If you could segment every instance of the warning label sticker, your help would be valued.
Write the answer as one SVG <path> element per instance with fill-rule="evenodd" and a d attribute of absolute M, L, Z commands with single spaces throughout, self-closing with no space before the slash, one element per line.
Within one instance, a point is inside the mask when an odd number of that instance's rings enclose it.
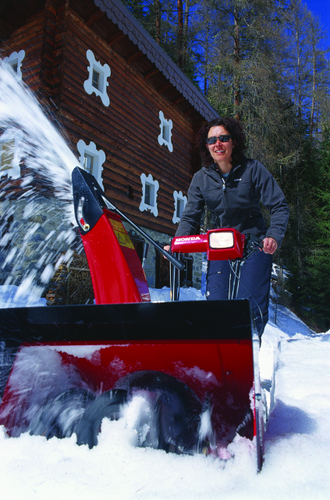
<path fill-rule="evenodd" d="M 115 234 L 117 238 L 120 245 L 123 246 L 133 249 L 134 249 L 134 247 L 122 223 L 123 222 L 118 221 L 108 218 L 109 221 L 113 228 Z"/>

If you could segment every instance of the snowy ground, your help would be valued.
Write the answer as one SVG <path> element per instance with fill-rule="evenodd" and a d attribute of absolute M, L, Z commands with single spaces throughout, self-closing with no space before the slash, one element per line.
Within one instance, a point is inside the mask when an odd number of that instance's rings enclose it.
<path fill-rule="evenodd" d="M 264 466 L 258 475 L 251 442 L 239 437 L 229 447 L 234 457 L 226 461 L 216 458 L 200 456 L 180 456 L 146 448 L 136 448 L 134 444 L 136 437 L 128 419 L 114 422 L 104 421 L 98 446 L 90 450 L 85 446 L 76 446 L 75 437 L 60 440 L 55 438 L 48 441 L 42 437 L 24 434 L 18 438 L 6 438 L 4 427 L 0 427 L 0 492 L 8 498 L 40 499 L 45 497 L 79 499 L 178 499 L 182 500 L 245 499 L 263 500 L 280 499 L 329 499 L 330 483 L 329 465 L 330 457 L 330 332 L 316 335 L 294 315 L 282 307 L 278 307 L 275 324 L 275 309 L 271 306 L 270 321 L 265 330 L 260 356 L 261 372 L 264 386 L 269 389 L 272 383 L 274 389 L 273 370 L 274 361 L 276 368 L 276 384 L 274 398 L 272 410 L 266 433 Z M 8 292 L 0 291 L 0 303 L 2 307 L 19 306 L 25 297 L 15 298 L 13 292 L 8 303 Z M 183 291 L 182 299 L 199 300 L 204 298 L 195 289 Z M 152 300 L 168 300 L 170 292 L 152 290 Z"/>

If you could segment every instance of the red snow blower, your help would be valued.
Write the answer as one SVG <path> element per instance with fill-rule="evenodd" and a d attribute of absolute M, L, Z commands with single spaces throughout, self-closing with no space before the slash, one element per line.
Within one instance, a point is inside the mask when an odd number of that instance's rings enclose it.
<path fill-rule="evenodd" d="M 3 396 L 0 408 L 0 421 L 9 436 L 17 436 L 24 432 L 41 435 L 63 437 L 76 433 L 78 444 L 96 445 L 103 418 L 120 419 L 122 408 L 137 395 L 145 399 L 145 407 L 150 408 L 148 426 L 149 432 L 139 432 L 139 444 L 177 453 L 210 453 L 221 456 L 220 450 L 226 447 L 238 434 L 255 442 L 257 469 L 261 470 L 263 455 L 263 417 L 259 378 L 258 360 L 259 340 L 254 328 L 249 300 L 150 302 L 149 290 L 140 261 L 123 223 L 129 224 L 170 261 L 172 268 L 172 299 L 178 298 L 179 274 L 185 265 L 177 257 L 184 253 L 206 252 L 209 259 L 230 259 L 239 266 L 247 256 L 246 237 L 233 229 L 210 230 L 204 235 L 174 238 L 172 242 L 172 254 L 164 250 L 112 204 L 92 176 L 77 167 L 72 174 L 75 213 L 89 265 L 95 294 L 95 305 L 37 307 L 0 310 L 1 340 L 1 371 L 0 386 Z"/>

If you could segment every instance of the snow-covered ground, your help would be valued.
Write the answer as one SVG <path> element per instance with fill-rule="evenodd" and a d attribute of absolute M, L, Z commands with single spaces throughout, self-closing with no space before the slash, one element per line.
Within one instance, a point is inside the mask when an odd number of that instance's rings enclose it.
<path fill-rule="evenodd" d="M 267 389 L 274 388 L 273 370 L 274 362 L 276 367 L 276 384 L 273 402 L 269 391 L 269 402 L 273 407 L 266 432 L 264 465 L 260 474 L 256 473 L 255 457 L 251 442 L 238 436 L 230 446 L 230 451 L 233 457 L 226 461 L 210 456 L 180 456 L 153 449 L 134 447 L 136 437 L 128 417 L 115 422 L 103 421 L 98 445 L 91 450 L 84 446 L 77 446 L 75 436 L 65 439 L 52 438 L 48 441 L 43 437 L 24 434 L 17 438 L 7 438 L 4 428 L 0 426 L 0 488 L 2 496 L 9 498 L 40 499 L 49 498 L 91 499 L 171 499 L 190 500 L 237 499 L 241 500 L 302 499 L 329 499 L 330 483 L 329 465 L 330 458 L 330 333 L 316 334 L 284 307 L 278 307 L 275 320 L 275 308 L 271 305 L 270 320 L 265 330 L 260 355 L 260 362 L 263 384 Z M 0 290 L 0 303 L 1 307 L 17 306 L 28 303 L 24 297 L 15 297 L 16 289 Z M 200 293 L 192 288 L 181 292 L 181 300 L 204 300 Z M 151 290 L 152 300 L 169 300 L 169 290 Z M 36 297 L 30 304 L 39 303 Z"/>

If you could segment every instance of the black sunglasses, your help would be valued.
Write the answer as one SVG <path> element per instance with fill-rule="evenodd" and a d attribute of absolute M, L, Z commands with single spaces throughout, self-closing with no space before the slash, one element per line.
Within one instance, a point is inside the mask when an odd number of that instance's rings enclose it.
<path fill-rule="evenodd" d="M 228 141 L 232 138 L 231 137 L 230 135 L 221 135 L 217 137 L 215 136 L 210 137 L 206 139 L 206 143 L 209 145 L 215 144 L 219 138 L 220 143 L 221 142 L 230 142 Z"/>

